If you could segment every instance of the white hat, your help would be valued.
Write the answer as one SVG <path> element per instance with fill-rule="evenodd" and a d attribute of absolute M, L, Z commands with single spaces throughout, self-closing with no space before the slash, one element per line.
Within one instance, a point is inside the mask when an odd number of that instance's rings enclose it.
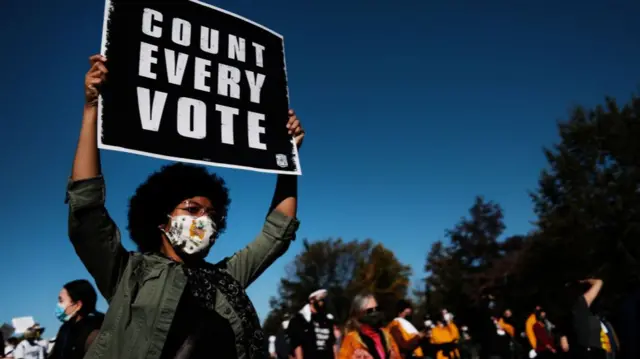
<path fill-rule="evenodd" d="M 325 289 L 320 289 L 310 294 L 308 298 L 311 299 L 313 298 L 318 299 L 324 299 L 327 295 L 327 290 Z"/>

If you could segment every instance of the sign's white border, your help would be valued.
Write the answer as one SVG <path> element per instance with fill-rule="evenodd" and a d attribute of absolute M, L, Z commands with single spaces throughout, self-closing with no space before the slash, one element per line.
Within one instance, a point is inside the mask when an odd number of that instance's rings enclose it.
<path fill-rule="evenodd" d="M 103 149 L 129 153 L 139 155 L 167 160 L 191 163 L 210 166 L 230 168 L 248 170 L 266 173 L 270 173 L 296 175 L 302 175 L 301 170 L 298 151 L 294 143 L 293 137 L 291 140 L 293 151 L 292 156 L 296 167 L 296 171 L 291 171 L 257 168 L 253 167 L 211 162 L 163 155 L 142 151 L 134 150 L 122 147 L 109 145 L 102 143 L 102 112 L 103 100 L 101 95 L 98 104 L 98 113 L 97 130 L 98 148 Z M 283 52 L 284 57 L 284 39 L 282 35 L 262 25 L 236 14 L 209 4 L 196 0 L 188 0 L 194 3 L 213 9 L 232 16 L 268 31 L 277 36 L 282 40 Z M 112 5 L 110 0 L 106 0 L 105 4 L 100 54 L 106 55 L 106 44 L 108 32 L 108 19 Z M 290 103 L 289 90 L 287 84 L 287 95 L 288 103 Z M 287 76 L 286 65 L 286 57 L 285 60 L 285 76 Z"/>

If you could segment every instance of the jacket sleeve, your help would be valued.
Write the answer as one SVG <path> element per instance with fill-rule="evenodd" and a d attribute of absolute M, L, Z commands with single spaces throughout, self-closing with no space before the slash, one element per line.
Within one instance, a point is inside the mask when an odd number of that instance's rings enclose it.
<path fill-rule="evenodd" d="M 535 323 L 533 327 L 533 331 L 536 338 L 537 344 L 538 347 L 552 347 L 553 345 L 543 325 L 539 323 Z M 538 348 L 533 348 L 537 350 Z"/>
<path fill-rule="evenodd" d="M 383 332 L 388 343 L 389 349 L 388 347 L 389 353 L 389 359 L 400 359 L 402 358 L 399 347 L 397 343 L 390 333 L 386 330 L 381 331 Z"/>
<path fill-rule="evenodd" d="M 109 303 L 114 294 L 121 276 L 129 258 L 129 254 L 121 244 L 120 232 L 114 222 L 109 216 L 105 207 L 105 187 L 104 180 L 102 176 L 79 181 L 69 181 L 67 188 L 67 194 L 65 202 L 69 203 L 69 237 L 80 259 L 94 279 L 99 290 Z"/>
<path fill-rule="evenodd" d="M 357 339 L 357 334 L 354 332 L 346 333 L 344 339 L 338 352 L 338 359 L 356 359 L 356 354 L 357 344 L 356 345 Z M 363 358 L 357 358 L 358 359 L 365 359 Z"/>
<path fill-rule="evenodd" d="M 278 258 L 288 249 L 291 241 L 295 239 L 295 234 L 300 223 L 294 218 L 289 217 L 274 209 L 267 217 L 262 230 L 253 242 L 243 249 L 235 253 L 227 262 L 227 269 L 236 280 L 245 288 L 246 288 L 254 281 Z"/>
<path fill-rule="evenodd" d="M 526 322 L 525 327 L 526 335 L 530 344 L 533 350 L 534 349 L 535 349 L 537 345 L 537 340 L 535 334 L 533 330 L 533 327 L 536 322 L 535 315 L 531 314 L 533 315 L 530 315 Z"/>

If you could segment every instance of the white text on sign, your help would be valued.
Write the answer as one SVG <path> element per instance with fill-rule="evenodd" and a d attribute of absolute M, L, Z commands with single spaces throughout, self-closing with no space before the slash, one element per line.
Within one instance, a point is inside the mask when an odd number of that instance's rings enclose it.
<path fill-rule="evenodd" d="M 216 70 L 218 76 L 212 76 L 211 60 L 168 49 L 161 50 L 155 45 L 143 41 L 140 45 L 138 76 L 156 80 L 158 71 L 166 71 L 167 79 L 170 84 L 178 86 L 182 85 L 187 65 L 190 60 L 193 64 L 193 86 L 195 90 L 210 93 L 211 87 L 215 87 L 216 95 L 237 99 L 241 98 L 241 82 L 243 73 L 236 67 L 218 62 Z M 204 101 L 180 96 L 177 100 L 177 131 L 182 136 L 195 139 L 204 139 L 207 135 L 207 106 Z M 137 96 L 142 129 L 158 132 L 168 95 L 167 92 L 138 87 Z M 230 145 L 234 145 L 234 118 L 241 112 L 237 108 L 216 104 L 215 109 L 220 114 L 221 142 Z M 265 114 L 247 111 L 248 146 L 256 149 L 267 150 L 267 145 L 261 141 L 260 135 L 265 133 L 265 128 L 260 125 L 265 119 Z M 142 32 L 149 37 L 162 38 L 164 16 L 161 12 L 147 8 L 143 10 L 142 25 Z M 174 44 L 185 47 L 190 47 L 192 43 L 192 26 L 188 21 L 174 17 L 171 22 L 171 40 Z M 199 47 L 203 52 L 213 55 L 218 55 L 220 51 L 220 31 L 200 25 Z M 249 87 L 249 99 L 252 103 L 261 104 L 261 91 L 266 79 L 266 75 L 249 70 L 244 70 L 244 76 Z M 226 57 L 230 60 L 246 63 L 246 40 L 229 33 Z M 260 68 L 264 67 L 264 46 L 251 42 L 255 53 L 255 65 Z M 165 69 L 157 69 L 158 56 L 164 56 Z M 207 84 L 213 79 L 217 80 L 215 86 Z"/>

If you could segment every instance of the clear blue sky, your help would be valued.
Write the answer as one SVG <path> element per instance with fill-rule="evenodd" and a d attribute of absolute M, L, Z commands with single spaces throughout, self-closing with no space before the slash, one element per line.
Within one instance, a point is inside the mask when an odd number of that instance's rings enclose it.
<path fill-rule="evenodd" d="M 211 3 L 247 17 L 284 34 L 292 104 L 301 117 L 309 135 L 301 154 L 302 164 L 299 240 L 248 290 L 263 320 L 268 311 L 268 298 L 274 293 L 286 266 L 300 250 L 303 238 L 314 240 L 341 236 L 347 239 L 372 237 L 394 250 L 400 260 L 413 265 L 416 283 L 423 275 L 424 260 L 430 244 L 456 223 L 479 193 L 500 203 L 505 210 L 508 234 L 524 233 L 531 229 L 532 207 L 526 191 L 535 188 L 539 171 L 546 165 L 540 148 L 557 140 L 555 124 L 575 102 L 594 106 L 606 93 L 627 100 L 640 82 L 640 31 L 637 25 L 640 3 L 636 1 L 527 1 L 528 5 L 514 5 L 514 1 L 428 1 L 412 0 L 345 1 L 223 0 Z M 83 96 L 83 80 L 88 56 L 99 51 L 103 11 L 102 1 L 30 1 L 4 0 L 0 6 L 1 79 L 0 84 L 0 196 L 1 254 L 3 270 L 0 321 L 30 314 L 47 327 L 51 337 L 58 328 L 53 311 L 59 289 L 67 281 L 88 276 L 67 238 L 67 210 L 63 198 L 79 129 Z M 218 169 L 229 185 L 232 194 L 228 231 L 215 246 L 210 259 L 215 261 L 246 245 L 260 229 L 272 192 L 275 176 L 245 171 Z M 164 161 L 121 153 L 103 152 L 103 166 L 108 188 L 108 209 L 125 234 L 127 201 L 138 184 Z M 125 237 L 125 247 L 133 249 L 132 243 Z"/>

